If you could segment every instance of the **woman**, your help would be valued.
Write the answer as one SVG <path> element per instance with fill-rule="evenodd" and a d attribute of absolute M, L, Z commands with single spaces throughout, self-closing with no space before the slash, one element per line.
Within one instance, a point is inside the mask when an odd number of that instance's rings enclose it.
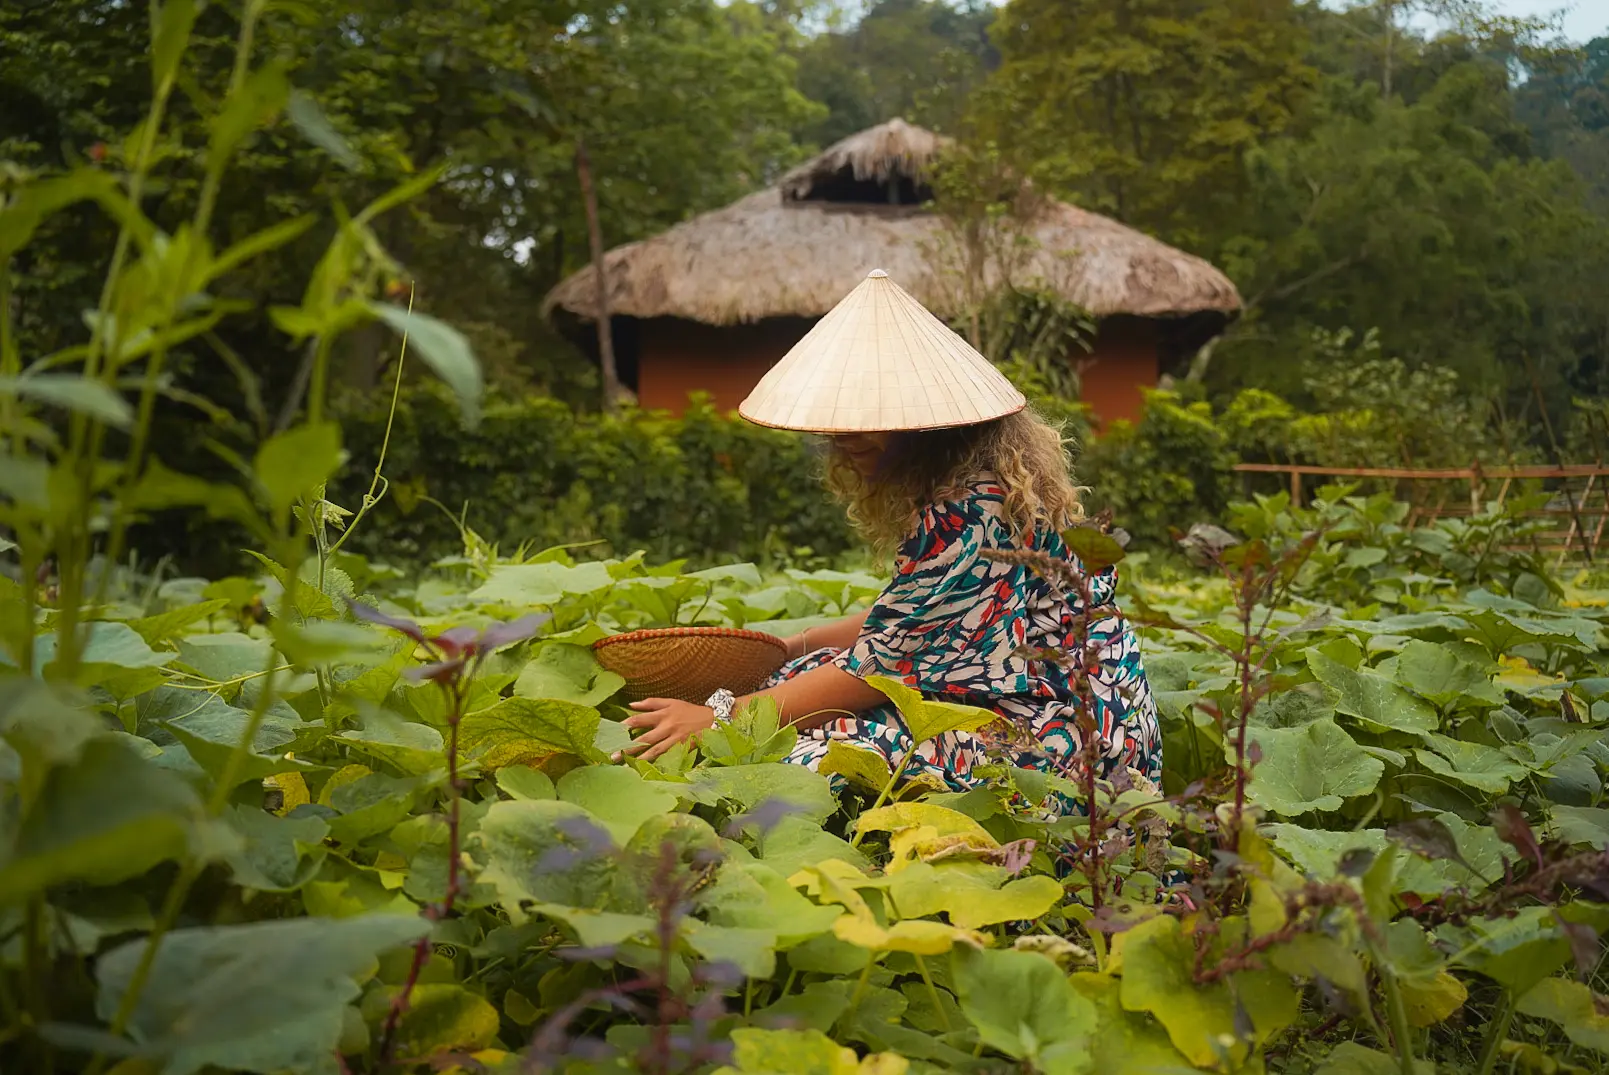
<path fill-rule="evenodd" d="M 1077 685 L 1071 670 L 1041 651 L 1077 651 L 1082 631 L 1100 648 L 1087 685 L 1103 771 L 1126 766 L 1154 781 L 1160 777 L 1160 736 L 1134 633 L 1113 607 L 1115 568 L 1091 575 L 1067 593 L 1019 561 L 992 558 L 988 552 L 1034 552 L 1078 567 L 1058 533 L 1082 517 L 1064 444 L 997 370 L 880 273 L 873 273 L 768 374 L 740 410 L 751 421 L 829 435 L 828 483 L 875 549 L 894 552 L 894 578 L 870 610 L 788 638 L 790 661 L 765 687 L 739 700 L 721 691 L 704 706 L 666 699 L 640 701 L 626 724 L 644 732 L 625 752 L 652 758 L 707 729 L 749 699 L 767 696 L 802 734 L 788 761 L 816 767 L 834 740 L 874 751 L 892 767 L 912 745 L 895 708 L 864 679 L 876 675 L 899 679 L 930 697 L 986 708 L 1007 719 L 977 734 L 948 733 L 919 747 L 906 772 L 927 774 L 960 791 L 974 785 L 973 768 L 990 760 L 1072 775 L 1084 756 Z"/>

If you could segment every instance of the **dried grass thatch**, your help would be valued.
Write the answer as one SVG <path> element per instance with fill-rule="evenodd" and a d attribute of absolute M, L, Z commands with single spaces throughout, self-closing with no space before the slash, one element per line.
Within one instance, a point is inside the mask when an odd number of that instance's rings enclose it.
<path fill-rule="evenodd" d="M 788 174 L 777 184 L 655 236 L 606 253 L 610 314 L 637 318 L 676 317 L 720 326 L 775 317 L 816 317 L 825 314 L 874 268 L 880 268 L 937 314 L 955 315 L 957 285 L 936 252 L 947 246 L 946 227 L 941 219 L 914 206 L 808 200 L 812 187 L 829 179 L 884 182 L 897 177 L 918 182 L 944 146 L 943 138 L 897 119 L 847 138 Z M 1051 200 L 1039 209 L 1029 229 L 1034 245 L 1011 269 L 1013 283 L 1048 288 L 1097 317 L 1121 314 L 1166 318 L 1209 312 L 1230 316 L 1241 307 L 1233 284 L 1212 265 L 1102 216 Z M 561 309 L 586 321 L 595 314 L 595 286 L 590 266 L 564 280 L 545 299 L 543 312 Z M 986 269 L 985 286 L 993 286 L 998 270 Z"/>

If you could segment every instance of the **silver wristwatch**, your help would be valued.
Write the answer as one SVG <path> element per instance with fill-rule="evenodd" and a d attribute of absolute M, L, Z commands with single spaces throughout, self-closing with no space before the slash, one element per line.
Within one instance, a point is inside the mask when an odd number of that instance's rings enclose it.
<path fill-rule="evenodd" d="M 703 703 L 713 711 L 715 723 L 720 726 L 729 723 L 736 703 L 736 697 L 730 690 L 723 688 L 717 690 Z"/>

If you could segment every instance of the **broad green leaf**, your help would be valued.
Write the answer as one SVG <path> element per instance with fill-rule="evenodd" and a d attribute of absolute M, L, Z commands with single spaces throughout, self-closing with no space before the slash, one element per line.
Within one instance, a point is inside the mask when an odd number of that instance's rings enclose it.
<path fill-rule="evenodd" d="M 823 775 L 841 775 L 860 788 L 878 793 L 887 785 L 893 774 L 881 754 L 869 748 L 853 746 L 843 741 L 829 741 L 827 753 L 816 769 Z"/>
<path fill-rule="evenodd" d="M 124 622 L 93 622 L 84 626 L 86 633 L 79 660 L 85 665 L 104 665 L 120 669 L 163 668 L 174 660 L 174 654 L 155 652 L 137 632 Z M 48 669 L 56 662 L 59 637 L 55 633 L 42 635 L 35 640 L 35 667 Z"/>
<path fill-rule="evenodd" d="M 1060 533 L 1070 552 L 1076 555 L 1086 571 L 1097 574 L 1122 561 L 1126 555 L 1124 548 L 1117 540 L 1091 526 L 1075 526 Z"/>
<path fill-rule="evenodd" d="M 212 699 L 200 710 L 165 723 L 195 761 L 215 780 L 222 780 L 238 745 L 247 734 L 252 714 Z M 260 721 L 232 774 L 232 786 L 284 772 L 309 770 L 315 767 L 291 757 L 287 751 L 302 728 L 283 717 L 269 714 Z"/>
<path fill-rule="evenodd" d="M 1337 811 L 1346 797 L 1366 794 L 1375 788 L 1385 768 L 1382 762 L 1368 754 L 1331 720 L 1323 719 L 1292 729 L 1256 728 L 1249 733 L 1263 755 L 1253 770 L 1247 793 L 1253 801 L 1280 815 L 1295 816 L 1314 811 Z"/>
<path fill-rule="evenodd" d="M 541 647 L 536 656 L 520 673 L 513 690 L 514 696 L 536 699 L 554 699 L 586 706 L 596 706 L 610 697 L 624 685 L 623 677 L 601 668 L 589 647 L 551 642 Z"/>
<path fill-rule="evenodd" d="M 414 1058 L 429 1057 L 452 1051 L 472 1052 L 490 1046 L 496 1039 L 500 1024 L 499 1012 L 483 997 L 456 983 L 427 983 L 414 986 L 396 1032 L 398 1055 Z M 397 988 L 374 991 L 364 999 L 364 1010 L 370 1022 L 377 1027 L 383 1024 Z"/>
<path fill-rule="evenodd" d="M 1427 1027 L 1446 1020 L 1462 1007 L 1468 998 L 1468 991 L 1461 981 L 1446 971 L 1442 970 L 1427 981 L 1405 980 L 1400 986 L 1409 1021 L 1415 1027 Z"/>
<path fill-rule="evenodd" d="M 1004 922 L 1031 921 L 1045 914 L 1061 902 L 1065 894 L 1060 882 L 1040 874 L 1012 880 L 999 887 L 1006 874 L 1004 869 L 966 860 L 945 860 L 936 865 L 918 861 L 890 874 L 890 892 L 902 917 L 922 917 L 945 912 L 955 926 L 974 930 Z"/>
<path fill-rule="evenodd" d="M 843 978 L 809 983 L 802 990 L 784 996 L 774 1003 L 754 1013 L 753 1022 L 762 1029 L 814 1029 L 825 1033 L 831 1030 L 848 1009 L 853 983 Z"/>
<path fill-rule="evenodd" d="M 1570 944 L 1560 928 L 1556 914 L 1550 907 L 1524 907 L 1509 917 L 1493 919 L 1473 918 L 1464 930 L 1455 931 L 1452 939 L 1459 954 L 1460 963 L 1505 986 L 1515 995 L 1522 995 L 1538 983 L 1564 968 L 1572 959 Z"/>
<path fill-rule="evenodd" d="M 167 642 L 181 635 L 196 624 L 203 623 L 229 606 L 228 600 L 216 599 L 185 605 L 157 614 L 131 621 L 127 624 L 149 645 Z"/>
<path fill-rule="evenodd" d="M 759 980 L 770 978 L 776 971 L 777 934 L 771 929 L 717 925 L 690 918 L 682 921 L 680 935 L 699 956 L 706 960 L 731 964 L 747 977 Z"/>
<path fill-rule="evenodd" d="M 851 944 L 877 952 L 900 952 L 917 955 L 942 955 L 956 946 L 981 946 L 984 940 L 980 934 L 941 922 L 921 919 L 909 919 L 884 927 L 868 914 L 844 914 L 834 923 L 833 932 L 837 938 Z"/>
<path fill-rule="evenodd" d="M 208 153 L 208 169 L 214 176 L 221 175 L 243 140 L 255 131 L 272 124 L 276 120 L 290 93 L 285 62 L 271 60 L 248 75 L 236 90 L 230 93 L 211 123 Z"/>
<path fill-rule="evenodd" d="M 364 771 L 361 775 L 331 790 L 326 786 L 326 804 L 339 812 L 339 816 L 327 819 L 330 837 L 340 845 L 351 846 L 369 837 L 388 832 L 410 814 L 422 782 L 414 778 L 402 778 Z"/>
<path fill-rule="evenodd" d="M 593 765 L 573 769 L 558 781 L 556 787 L 558 798 L 575 804 L 586 810 L 607 829 L 619 844 L 626 845 L 646 820 L 676 811 L 679 799 L 672 784 L 646 781 L 633 770 L 617 766 Z"/>
<path fill-rule="evenodd" d="M 1609 1055 L 1609 1015 L 1605 1011 L 1606 1002 L 1585 984 L 1560 978 L 1549 978 L 1539 983 L 1518 1000 L 1518 1009 L 1521 1013 L 1550 1021 L 1561 1027 L 1573 1043 Z"/>
<path fill-rule="evenodd" d="M 1402 1063 L 1393 1055 L 1348 1041 L 1339 1043 L 1329 1053 L 1314 1075 L 1402 1075 Z M 1415 1060 L 1414 1075 L 1435 1075 L 1436 1066 L 1433 1061 Z"/>
<path fill-rule="evenodd" d="M 480 880 L 495 887 L 507 913 L 518 918 L 520 901 L 534 901 L 591 910 L 616 910 L 608 904 L 610 881 L 617 874 L 616 847 L 607 831 L 580 806 L 556 800 L 527 800 L 493 803 L 469 843 L 474 856 L 483 866 Z"/>
<path fill-rule="evenodd" d="M 881 676 L 866 677 L 866 682 L 889 697 L 897 707 L 914 742 L 920 744 L 950 732 L 972 732 L 1002 719 L 998 714 L 988 710 L 947 702 L 927 700 L 916 690 L 897 680 Z"/>
<path fill-rule="evenodd" d="M 1035 954 L 1011 950 L 980 950 L 962 946 L 953 955 L 953 977 L 960 1006 L 979 1033 L 984 1043 L 1049 1075 L 1077 1075 L 1091 1070 L 1090 1039 L 1096 1028 L 1095 1005 L 1074 990 L 1063 972 L 1053 963 Z"/>
<path fill-rule="evenodd" d="M 207 856 L 231 847 L 226 834 L 214 833 L 202 814 L 202 805 L 192 785 L 176 774 L 156 767 L 115 738 L 93 738 L 82 743 L 76 762 L 49 770 L 9 847 L 0 848 L 0 905 L 14 902 L 52 886 L 75 882 L 107 886 L 139 875 L 161 862 Z"/>
<path fill-rule="evenodd" d="M 550 562 L 526 564 L 503 564 L 494 566 L 486 582 L 468 595 L 467 600 L 473 604 L 505 606 L 522 609 L 553 604 L 568 596 L 582 596 L 612 587 L 614 582 L 605 563 L 590 561 L 572 566 Z"/>
<path fill-rule="evenodd" d="M 1424 736 L 1430 749 L 1416 748 L 1414 754 L 1426 768 L 1445 777 L 1492 794 L 1501 794 L 1514 781 L 1524 778 L 1530 770 L 1512 759 L 1500 749 L 1438 735 Z"/>
<path fill-rule="evenodd" d="M 391 765 L 405 775 L 423 775 L 446 767 L 445 742 L 440 732 L 425 724 L 409 722 L 385 710 L 372 710 L 364 716 L 361 729 L 348 730 L 334 737 L 367 755 Z M 460 752 L 466 756 L 472 751 L 460 730 Z"/>
<path fill-rule="evenodd" d="M 133 421 L 133 409 L 124 397 L 103 382 L 90 379 L 77 374 L 43 373 L 20 376 L 0 376 L 0 397 L 19 398 L 58 407 L 90 418 L 112 428 L 127 429 Z"/>
<path fill-rule="evenodd" d="M 1609 850 L 1609 809 L 1594 807 L 1556 806 L 1550 807 L 1550 829 L 1556 838 L 1571 844 L 1584 844 L 1600 851 Z"/>
<path fill-rule="evenodd" d="M 64 685 L 23 677 L 0 678 L 0 738 L 18 755 L 19 771 L 14 776 L 20 803 L 31 802 L 52 766 L 76 762 L 85 747 L 102 729 L 102 722 L 94 714 L 87 700 Z"/>
<path fill-rule="evenodd" d="M 758 838 L 757 853 L 761 860 L 784 877 L 790 877 L 803 867 L 834 858 L 856 865 L 864 865 L 866 861 L 863 855 L 846 841 L 822 829 L 818 820 L 796 815 L 782 818 L 775 826 Z"/>
<path fill-rule="evenodd" d="M 1177 918 L 1159 914 L 1120 935 L 1113 948 L 1121 952 L 1122 982 L 1120 996 L 1123 1007 L 1130 1011 L 1148 1011 L 1164 1025 L 1175 1048 L 1200 1067 L 1218 1067 L 1220 1050 L 1227 1052 L 1232 1063 L 1242 1063 L 1251 1051 L 1294 1022 L 1299 1010 L 1300 994 L 1283 975 L 1268 971 L 1244 971 L 1202 987 L 1193 982 L 1194 947 Z M 1249 1026 L 1237 1017 L 1237 1006 L 1249 1017 Z M 1249 1037 L 1242 1037 L 1242 1028 L 1251 1032 Z"/>
<path fill-rule="evenodd" d="M 838 907 L 818 905 L 805 898 L 776 870 L 764 863 L 729 860 L 719 868 L 715 880 L 702 894 L 702 902 L 710 921 L 717 924 L 772 932 L 778 948 L 787 948 L 831 930 L 840 914 Z"/>
<path fill-rule="evenodd" d="M 491 707 L 465 716 L 460 722 L 460 748 L 465 757 L 474 758 L 489 772 L 507 765 L 524 763 L 561 753 L 601 762 L 605 756 L 594 747 L 600 719 L 596 709 L 569 702 L 548 699 L 510 698 Z"/>
<path fill-rule="evenodd" d="M 839 1045 L 818 1030 L 773 1030 L 738 1028 L 731 1033 L 733 1046 L 732 1065 L 716 1069 L 716 1075 L 904 1075 L 909 1065 L 902 1058 L 888 1054 L 874 1054 L 861 1060 L 852 1049 Z"/>
<path fill-rule="evenodd" d="M 655 935 L 658 928 L 658 920 L 649 914 L 600 911 L 566 905 L 532 902 L 524 910 L 553 919 L 566 925 L 574 932 L 580 945 L 585 948 L 599 948 L 616 946 L 633 940 L 642 941 Z"/>
<path fill-rule="evenodd" d="M 326 421 L 296 427 L 270 438 L 258 451 L 253 462 L 253 472 L 270 508 L 279 515 L 284 516 L 299 498 L 312 494 L 335 474 L 344 461 L 339 423 Z"/>
<path fill-rule="evenodd" d="M 699 769 L 690 774 L 693 791 L 709 798 L 733 801 L 746 813 L 770 799 L 786 803 L 800 812 L 802 817 L 819 822 L 837 811 L 838 805 L 825 778 L 803 766 L 771 763 Z"/>
<path fill-rule="evenodd" d="M 342 919 L 300 918 L 228 926 L 181 929 L 169 933 L 157 950 L 149 978 L 136 1003 L 129 1029 L 135 1040 L 168 1057 L 165 1075 L 191 1075 L 208 1067 L 250 1072 L 312 1071 L 327 1063 L 340 1038 L 345 1006 L 359 995 L 358 980 L 371 975 L 377 955 L 413 942 L 428 931 L 430 924 L 417 916 L 375 915 Z M 108 1021 L 119 1006 L 146 946 L 143 938 L 108 952 L 96 963 L 98 1015 Z"/>
<path fill-rule="evenodd" d="M 1395 671 L 1396 681 L 1438 706 L 1445 707 L 1468 695 L 1479 695 L 1484 702 L 1489 686 L 1489 677 L 1478 665 L 1463 658 L 1448 647 L 1417 639 L 1408 642 L 1398 656 Z"/>
<path fill-rule="evenodd" d="M 513 799 L 524 800 L 555 799 L 557 795 L 553 780 L 540 770 L 524 766 L 505 766 L 496 773 L 496 781 L 498 788 Z"/>
<path fill-rule="evenodd" d="M 180 660 L 213 684 L 234 684 L 234 690 L 228 693 L 232 697 L 239 689 L 239 682 L 247 678 L 260 676 L 267 669 L 272 645 L 267 639 L 253 638 L 237 632 L 192 635 L 177 642 Z"/>
<path fill-rule="evenodd" d="M 1384 677 L 1367 669 L 1352 670 L 1315 648 L 1307 651 L 1307 662 L 1316 677 L 1339 695 L 1336 705 L 1339 712 L 1357 718 L 1373 731 L 1393 730 L 1418 733 L 1434 731 L 1440 722 L 1435 710 L 1428 704 Z"/>
<path fill-rule="evenodd" d="M 1462 859 L 1479 872 L 1479 877 L 1453 860 L 1429 861 L 1417 856 L 1404 857 L 1397 862 L 1396 887 L 1428 898 L 1443 893 L 1451 886 L 1481 889 L 1487 880 L 1500 878 L 1503 873 L 1504 846 L 1488 826 L 1471 826 L 1449 812 L 1436 817 L 1454 834 Z M 1321 879 L 1335 878 L 1340 860 L 1348 850 L 1367 850 L 1380 855 L 1392 844 L 1380 828 L 1354 831 L 1309 829 L 1283 822 L 1266 828 L 1280 851 L 1306 873 Z"/>
<path fill-rule="evenodd" d="M 388 304 L 369 303 L 369 311 L 400 335 L 406 334 L 410 347 L 455 394 L 464 423 L 471 426 L 478 422 L 483 388 L 480 366 L 467 339 L 451 326 L 429 315 Z"/>
<path fill-rule="evenodd" d="M 324 860 L 325 852 L 322 843 L 330 828 L 319 817 L 281 818 L 259 809 L 236 804 L 225 817 L 240 839 L 240 845 L 224 858 L 233 872 L 235 883 L 245 888 L 274 892 L 293 891 L 312 878 Z"/>
<path fill-rule="evenodd" d="M 1159 1075 L 1176 1072 L 1180 1075 L 1194 1070 L 1172 1045 L 1165 1030 L 1143 1013 L 1135 1014 L 1124 1010 L 1120 1002 L 1120 982 L 1116 977 L 1080 971 L 1071 976 L 1070 983 L 1075 991 L 1093 1003 L 1097 1019 L 1097 1030 L 1089 1039 L 1093 1072 L 1103 1075 Z"/>

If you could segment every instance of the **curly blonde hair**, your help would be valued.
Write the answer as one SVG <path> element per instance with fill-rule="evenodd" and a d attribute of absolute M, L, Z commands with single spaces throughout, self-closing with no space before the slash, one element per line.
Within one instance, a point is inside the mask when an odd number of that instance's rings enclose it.
<path fill-rule="evenodd" d="M 892 551 L 913 531 L 925 507 L 962 496 L 967 486 L 985 476 L 994 477 L 1004 489 L 1004 513 L 1015 537 L 1021 539 L 1044 527 L 1060 530 L 1084 519 L 1079 488 L 1073 482 L 1069 443 L 1060 432 L 1030 408 L 994 421 L 946 429 L 894 433 L 872 476 L 861 475 L 843 450 L 829 439 L 825 481 L 832 493 L 846 504 L 851 521 L 880 553 Z"/>

